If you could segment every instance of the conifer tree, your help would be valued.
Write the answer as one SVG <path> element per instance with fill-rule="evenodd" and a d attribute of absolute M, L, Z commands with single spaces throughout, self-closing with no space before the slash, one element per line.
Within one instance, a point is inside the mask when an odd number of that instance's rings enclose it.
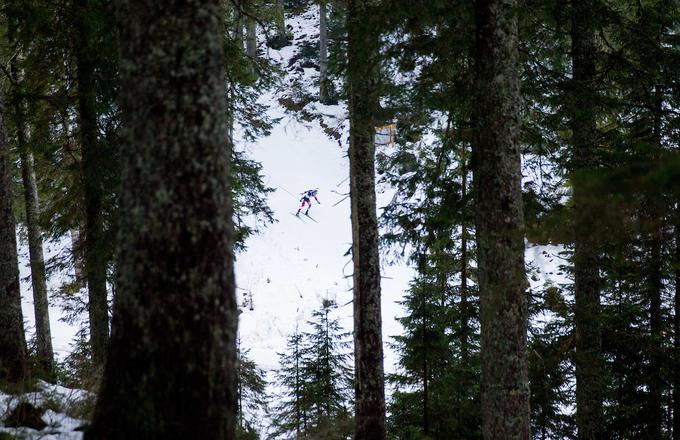
<path fill-rule="evenodd" d="M 350 396 L 353 378 L 350 366 L 349 334 L 343 331 L 337 318 L 330 315 L 336 307 L 330 300 L 324 300 L 320 308 L 313 311 L 312 318 L 308 323 L 310 330 L 300 333 L 296 332 L 288 338 L 287 352 L 279 353 L 280 368 L 277 372 L 277 382 L 282 389 L 278 404 L 274 410 L 275 416 L 274 420 L 275 434 L 290 438 L 345 439 L 352 433 Z"/>
<path fill-rule="evenodd" d="M 258 421 L 267 411 L 267 395 L 266 390 L 267 384 L 265 372 L 257 366 L 255 362 L 249 358 L 249 350 L 242 350 L 240 338 L 237 347 L 238 371 L 237 396 L 238 400 L 238 423 L 237 438 L 260 438 L 257 431 Z"/>
<path fill-rule="evenodd" d="M 297 330 L 287 338 L 286 352 L 278 353 L 280 367 L 276 374 L 276 383 L 283 390 L 277 397 L 279 403 L 273 409 L 274 415 L 273 424 L 276 435 L 295 435 L 291 438 L 300 438 L 307 428 L 309 405 L 306 395 L 306 384 L 303 379 L 302 369 L 303 365 L 303 335 Z"/>

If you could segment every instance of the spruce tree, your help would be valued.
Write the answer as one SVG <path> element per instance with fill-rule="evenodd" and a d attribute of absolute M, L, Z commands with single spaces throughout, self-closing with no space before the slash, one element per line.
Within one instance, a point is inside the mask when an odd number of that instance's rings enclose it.
<path fill-rule="evenodd" d="M 351 435 L 352 425 L 350 397 L 353 380 L 350 364 L 349 341 L 349 334 L 343 331 L 337 318 L 331 315 L 336 306 L 330 300 L 324 300 L 320 308 L 312 312 L 312 320 L 308 321 L 309 330 L 301 333 L 296 332 L 288 338 L 287 352 L 279 353 L 280 368 L 277 372 L 277 384 L 282 388 L 278 404 L 274 409 L 274 419 L 275 435 L 293 438 L 344 439 Z"/>
<path fill-rule="evenodd" d="M 266 390 L 267 384 L 265 372 L 249 357 L 249 350 L 242 350 L 240 338 L 237 347 L 238 373 L 237 391 L 238 405 L 238 421 L 237 438 L 260 438 L 257 429 L 259 424 L 258 421 L 267 411 L 267 395 Z"/>

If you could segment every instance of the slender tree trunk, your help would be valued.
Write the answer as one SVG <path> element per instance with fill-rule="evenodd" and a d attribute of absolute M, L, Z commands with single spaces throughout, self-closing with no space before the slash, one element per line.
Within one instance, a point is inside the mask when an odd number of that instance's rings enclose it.
<path fill-rule="evenodd" d="M 319 81 L 319 101 L 324 104 L 329 102 L 329 98 L 328 59 L 328 36 L 327 13 L 327 0 L 319 0 L 319 7 L 320 16 L 319 29 L 319 66 L 320 70 Z"/>
<path fill-rule="evenodd" d="M 427 344 L 426 340 L 427 336 L 425 336 L 423 341 L 425 349 L 425 355 L 423 358 L 423 423 L 423 435 L 427 438 L 429 435 L 429 421 L 430 417 L 429 410 L 429 374 L 430 374 L 428 362 Z"/>
<path fill-rule="evenodd" d="M 663 327 L 661 307 L 663 285 L 662 252 L 663 230 L 663 215 L 662 202 L 658 194 L 650 194 L 651 205 L 648 209 L 648 221 L 651 228 L 649 239 L 649 262 L 647 270 L 648 276 L 647 280 L 650 311 L 650 355 L 648 416 L 649 430 L 647 438 L 651 440 L 662 438 L 662 432 L 664 413 L 662 400 L 664 388 L 663 367 L 664 360 L 663 345 Z M 660 164 L 661 142 L 661 123 L 662 101 L 659 92 L 655 89 L 651 95 L 655 98 L 653 104 L 653 141 L 655 148 L 653 160 L 656 164 Z"/>
<path fill-rule="evenodd" d="M 54 370 L 54 360 L 49 315 L 48 295 L 46 281 L 46 272 L 43 251 L 42 233 L 39 224 L 40 207 L 34 165 L 34 158 L 29 146 L 30 133 L 26 118 L 26 104 L 22 96 L 23 75 L 17 63 L 21 58 L 19 53 L 10 63 L 13 80 L 12 91 L 12 103 L 16 133 L 17 145 L 19 152 L 23 186 L 30 261 L 36 332 L 36 351 L 37 363 L 41 374 L 51 378 Z M 10 40 L 14 41 L 14 17 L 9 17 L 10 25 Z"/>
<path fill-rule="evenodd" d="M 249 57 L 253 59 L 257 58 L 257 26 L 256 22 L 254 18 L 249 16 L 250 17 L 246 17 L 246 52 Z"/>
<path fill-rule="evenodd" d="M 24 149 L 20 154 L 24 192 L 26 217 L 26 224 L 28 232 L 28 238 L 34 306 L 36 331 L 36 343 L 38 363 L 43 373 L 51 377 L 54 370 L 54 361 L 49 314 L 49 308 L 45 266 L 43 250 L 42 232 L 38 223 L 38 219 L 40 210 L 33 156 L 31 152 Z"/>
<path fill-rule="evenodd" d="M 467 153 L 465 144 L 463 142 L 460 155 L 462 176 L 461 189 L 462 208 L 461 235 L 461 285 L 460 289 L 461 301 L 460 309 L 461 317 L 460 339 L 461 349 L 461 359 L 465 364 L 469 357 L 469 352 L 470 318 L 471 314 L 468 287 L 468 267 L 469 263 L 468 248 L 467 214 L 468 180 Z"/>
<path fill-rule="evenodd" d="M 582 182 L 583 177 L 574 179 L 573 190 L 574 208 L 574 277 L 575 299 L 574 313 L 576 344 L 575 360 L 576 378 L 576 393 L 578 438 L 582 440 L 601 439 L 602 417 L 602 366 L 600 317 L 600 289 L 598 249 L 593 227 L 597 222 L 598 211 Z M 573 168 L 576 173 L 583 173 L 594 169 L 597 140 L 596 115 L 597 109 L 595 86 L 597 47 L 596 49 L 593 0 L 573 1 L 571 26 L 573 77 L 573 99 L 571 113 L 571 125 L 573 133 Z"/>
<path fill-rule="evenodd" d="M 673 343 L 674 353 L 672 370 L 673 374 L 672 406 L 673 410 L 673 440 L 680 440 L 680 204 L 677 204 L 675 215 L 676 219 L 675 230 L 675 248 L 674 275 L 675 281 L 674 304 L 674 315 L 673 324 L 674 334 Z"/>
<path fill-rule="evenodd" d="M 474 145 L 474 177 L 480 306 L 482 366 L 482 430 L 485 440 L 530 439 L 529 391 L 527 365 L 527 285 L 524 262 L 524 226 L 521 187 L 521 174 L 519 140 L 519 99 L 517 5 L 514 0 L 478 0 L 475 5 L 477 37 L 476 60 L 476 92 L 474 108 L 476 141 Z"/>
<path fill-rule="evenodd" d="M 289 43 L 285 20 L 285 4 L 284 0 L 275 0 L 275 19 L 274 17 L 275 23 L 276 34 L 269 42 L 269 46 L 275 49 L 279 49 L 284 47 L 288 45 Z"/>
<path fill-rule="evenodd" d="M 373 14 L 371 0 L 348 0 L 348 65 L 347 78 L 349 90 L 350 134 L 349 158 L 350 162 L 350 192 L 353 241 L 352 252 L 354 267 L 353 279 L 354 305 L 355 381 L 355 440 L 380 440 L 386 438 L 381 307 L 381 281 L 378 243 L 379 239 L 376 212 L 375 177 L 375 148 L 374 139 L 379 100 L 378 70 L 379 38 L 375 24 L 369 17 Z"/>
<path fill-rule="evenodd" d="M 14 208 L 12 169 L 10 158 L 10 148 L 7 137 L 5 121 L 5 107 L 3 98 L 0 94 L 0 248 L 0 382 L 18 383 L 28 374 L 28 365 L 26 341 L 24 332 L 21 302 Z"/>
<path fill-rule="evenodd" d="M 226 82 L 223 40 L 223 2 L 219 0 L 193 0 L 169 3 L 163 0 L 117 0 L 121 62 L 122 160 L 121 218 L 117 291 L 114 306 L 112 336 L 101 390 L 92 426 L 86 433 L 85 439 L 235 439 L 237 400 L 236 332 L 238 319 L 233 268 L 233 239 L 232 206 L 229 183 L 229 158 L 232 147 L 226 135 Z"/>
<path fill-rule="evenodd" d="M 76 51 L 79 127 L 82 156 L 82 180 L 84 188 L 85 230 L 84 252 L 85 270 L 88 292 L 88 303 L 90 334 L 90 342 L 93 362 L 98 368 L 104 365 L 109 336 L 108 298 L 107 289 L 107 259 L 104 247 L 103 200 L 101 176 L 103 167 L 100 160 L 101 152 L 98 146 L 98 126 L 96 106 L 95 49 L 92 45 L 95 39 L 92 20 L 89 16 L 97 5 L 94 0 L 76 0 L 78 34 L 76 38 Z"/>

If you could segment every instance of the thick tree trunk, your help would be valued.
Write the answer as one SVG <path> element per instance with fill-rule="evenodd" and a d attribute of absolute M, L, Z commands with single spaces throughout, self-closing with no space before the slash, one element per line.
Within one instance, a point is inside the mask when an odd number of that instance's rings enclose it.
<path fill-rule="evenodd" d="M 226 81 L 223 45 L 222 0 L 192 0 L 169 3 L 163 0 L 119 0 L 117 4 L 121 59 L 122 163 L 121 220 L 117 291 L 114 306 L 112 335 L 101 392 L 92 425 L 85 439 L 234 439 L 237 407 L 236 384 L 236 346 L 237 314 L 233 268 L 233 227 L 228 164 L 231 146 L 226 135 Z"/>
<path fill-rule="evenodd" d="M 602 419 L 602 366 L 600 316 L 600 286 L 597 241 L 592 229 L 597 220 L 598 211 L 591 201 L 581 178 L 575 178 L 573 187 L 574 211 L 574 278 L 575 300 L 574 312 L 576 344 L 575 360 L 576 378 L 576 393 L 578 438 L 582 440 L 601 439 Z M 572 92 L 571 126 L 573 133 L 573 171 L 579 174 L 595 168 L 595 154 L 597 139 L 595 81 L 596 69 L 595 62 L 597 54 L 594 20 L 594 0 L 573 1 L 572 22 L 571 26 L 573 75 Z"/>
<path fill-rule="evenodd" d="M 12 170 L 10 158 L 10 148 L 7 137 L 5 122 L 5 108 L 3 99 L 0 94 L 0 382 L 6 382 L 15 383 L 21 381 L 28 373 L 27 350 L 23 322 L 21 303 L 14 209 Z"/>
<path fill-rule="evenodd" d="M 82 180 L 84 188 L 85 228 L 84 254 L 86 279 L 88 291 L 88 305 L 90 332 L 90 341 L 93 363 L 100 368 L 105 360 L 109 334 L 108 300 L 107 287 L 107 260 L 104 242 L 102 175 L 101 153 L 98 147 L 98 127 L 96 105 L 96 90 L 94 49 L 94 32 L 92 20 L 89 15 L 96 6 L 94 0 L 77 0 L 76 5 L 77 27 L 78 31 L 76 49 L 79 127 L 82 154 Z"/>
<path fill-rule="evenodd" d="M 320 18 L 319 25 L 319 67 L 320 71 L 319 78 L 319 101 L 322 103 L 329 103 L 330 98 L 329 94 L 328 63 L 328 36 L 327 13 L 327 0 L 320 0 L 319 3 Z"/>
<path fill-rule="evenodd" d="M 347 78 L 349 90 L 350 134 L 349 158 L 350 162 L 350 192 L 353 241 L 352 252 L 354 267 L 353 284 L 355 363 L 355 440 L 380 440 L 386 437 L 381 308 L 381 284 L 379 253 L 379 236 L 376 212 L 375 177 L 375 148 L 374 139 L 377 113 L 379 109 L 378 63 L 379 37 L 376 27 L 370 17 L 373 13 L 370 0 L 348 0 L 348 65 Z"/>
<path fill-rule="evenodd" d="M 487 440 L 530 439 L 529 391 L 527 365 L 527 285 L 524 262 L 524 226 L 521 187 L 521 174 L 519 140 L 519 99 L 517 5 L 514 0 L 478 0 L 475 5 L 477 33 L 475 97 L 474 112 L 476 125 L 474 151 L 474 177 L 479 285 L 481 305 L 482 397 L 483 436 Z"/>

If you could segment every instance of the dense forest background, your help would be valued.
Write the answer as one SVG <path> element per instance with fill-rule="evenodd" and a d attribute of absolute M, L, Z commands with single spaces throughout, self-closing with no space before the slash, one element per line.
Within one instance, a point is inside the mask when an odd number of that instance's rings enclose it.
<path fill-rule="evenodd" d="M 0 439 L 39 438 L 371 439 L 680 439 L 680 2 L 673 0 L 473 0 L 190 0 L 4 0 L 0 24 Z M 239 144 L 263 142 L 280 122 L 280 113 L 314 127 L 347 152 L 347 189 L 334 194 L 349 207 L 352 236 L 345 255 L 351 292 L 341 299 L 324 297 L 287 338 L 274 370 L 264 371 L 236 330 L 239 314 L 274 304 L 251 290 L 238 292 L 232 269 L 252 239 L 277 221 L 268 200 L 285 189 L 267 181 L 267 170 Z M 380 290 L 389 265 L 408 266 L 414 274 L 401 298 L 400 335 L 384 333 Z M 79 330 L 70 353 L 55 356 L 48 304 L 59 307 L 61 318 Z M 20 292 L 17 243 L 29 248 L 31 290 Z M 34 330 L 26 333 L 20 295 L 32 297 Z M 45 256 L 46 243 L 57 243 L 58 252 Z M 397 363 L 383 367 L 384 349 Z M 351 308 L 353 328 L 342 320 Z"/>

